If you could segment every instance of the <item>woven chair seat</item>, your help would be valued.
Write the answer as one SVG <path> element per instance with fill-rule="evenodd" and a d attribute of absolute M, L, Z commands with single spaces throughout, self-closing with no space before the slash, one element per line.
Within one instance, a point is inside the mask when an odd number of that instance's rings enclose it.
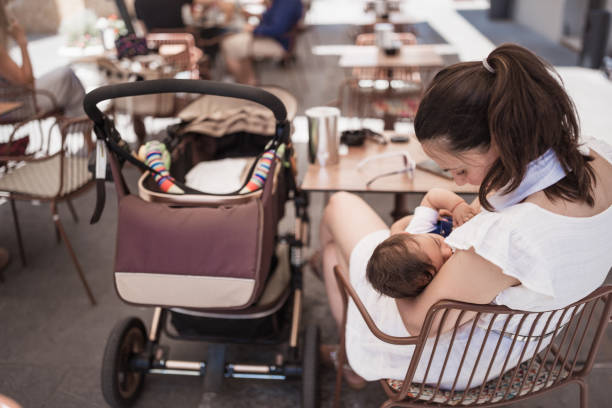
<path fill-rule="evenodd" d="M 475 387 L 462 391 L 455 391 L 452 395 L 450 390 L 439 390 L 435 393 L 435 386 L 427 385 L 423 386 L 423 391 L 419 394 L 422 384 L 412 383 L 408 395 L 419 400 L 442 403 L 449 405 L 464 405 L 500 402 L 502 399 L 509 400 L 528 393 L 533 388 L 531 392 L 535 392 L 556 382 L 559 377 L 565 378 L 568 374 L 568 370 L 562 369 L 557 365 L 552 372 L 547 365 L 542 365 L 536 361 L 529 370 L 529 360 L 520 365 L 514 381 L 512 381 L 515 369 L 510 370 L 503 375 L 497 389 L 498 378 L 488 381 L 480 392 L 482 386 Z M 398 393 L 404 381 L 398 380 L 386 380 L 388 385 Z"/>
<path fill-rule="evenodd" d="M 49 158 L 31 161 L 29 161 L 24 165 L 15 168 L 8 173 L 0 177 L 0 191 L 2 191 L 31 196 L 32 198 L 49 199 L 67 194 L 75 191 L 86 185 L 92 178 L 92 174 L 88 170 L 88 159 L 84 157 L 64 157 L 63 181 L 60 193 L 60 156 L 56 155 Z"/>

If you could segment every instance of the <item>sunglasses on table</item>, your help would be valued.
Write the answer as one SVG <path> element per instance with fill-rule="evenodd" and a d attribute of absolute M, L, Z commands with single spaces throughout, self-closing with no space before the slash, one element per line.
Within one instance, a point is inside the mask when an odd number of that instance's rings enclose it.
<path fill-rule="evenodd" d="M 398 169 L 373 176 L 366 181 L 366 187 L 368 188 L 377 180 L 388 176 L 405 173 L 411 178 L 413 177 L 416 166 L 416 164 L 408 152 L 389 152 L 367 157 L 360 161 L 357 165 L 357 170 L 362 171 L 366 164 L 381 159 L 387 159 L 399 156 L 402 158 L 402 167 Z"/>

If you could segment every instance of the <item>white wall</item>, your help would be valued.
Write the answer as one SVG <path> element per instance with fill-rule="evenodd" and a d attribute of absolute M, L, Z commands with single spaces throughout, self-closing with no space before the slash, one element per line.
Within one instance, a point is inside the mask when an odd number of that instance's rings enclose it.
<path fill-rule="evenodd" d="M 514 5 L 514 20 L 519 23 L 524 25 L 545 36 L 553 41 L 558 42 L 561 40 L 563 19 L 563 14 L 565 7 L 565 0 L 515 0 Z"/>

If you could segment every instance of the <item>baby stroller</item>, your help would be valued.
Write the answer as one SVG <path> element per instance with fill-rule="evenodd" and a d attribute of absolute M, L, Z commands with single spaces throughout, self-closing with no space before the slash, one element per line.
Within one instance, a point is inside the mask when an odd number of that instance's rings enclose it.
<path fill-rule="evenodd" d="M 318 407 L 318 327 L 313 324 L 301 329 L 302 284 L 301 265 L 301 245 L 307 232 L 306 199 L 296 186 L 289 122 L 285 106 L 278 97 L 259 88 L 197 80 L 161 79 L 101 87 L 87 94 L 84 104 L 86 112 L 93 122 L 97 138 L 96 171 L 98 199 L 92 222 L 98 221 L 104 204 L 104 181 L 110 177 L 105 162 L 106 155 L 118 197 L 119 208 L 114 280 L 120 298 L 130 304 L 151 306 L 155 309 L 149 331 L 139 317 L 126 318 L 116 325 L 107 341 L 102 368 L 102 389 L 105 400 L 113 407 L 129 406 L 138 399 L 146 376 L 152 374 L 202 375 L 205 392 L 218 392 L 224 378 L 302 379 L 302 407 Z M 208 95 L 222 102 L 230 98 L 240 98 L 245 105 L 259 104 L 272 111 L 272 134 L 256 134 L 231 127 L 231 133 L 213 136 L 193 131 L 195 119 L 169 127 L 165 143 L 172 157 L 170 176 L 183 194 L 171 194 L 160 189 L 161 174 L 155 169 L 134 158 L 127 150 L 111 119 L 104 115 L 95 105 L 102 101 L 122 97 L 176 92 Z M 204 193 L 184 183 L 190 171 L 203 162 L 210 169 L 224 161 L 248 157 L 244 180 L 252 181 L 266 154 L 272 158 L 263 181 L 258 187 L 247 189 L 247 181 L 241 182 L 242 189 L 228 192 Z M 282 344 L 282 349 L 269 364 L 251 364 L 225 361 L 227 343 Z M 182 361 L 170 359 L 168 347 L 159 344 L 163 333 L 172 339 L 208 341 L 206 361 Z M 293 200 L 296 215 L 295 232 L 286 236 L 277 236 L 277 227 L 289 199 Z M 138 182 L 138 194 L 130 194 L 120 169 L 125 160 L 145 170 Z"/>

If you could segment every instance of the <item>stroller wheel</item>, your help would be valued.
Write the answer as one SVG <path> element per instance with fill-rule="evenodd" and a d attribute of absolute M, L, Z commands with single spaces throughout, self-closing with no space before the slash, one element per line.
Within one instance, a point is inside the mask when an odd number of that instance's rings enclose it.
<path fill-rule="evenodd" d="M 212 343 L 208 345 L 206 365 L 206 369 L 203 384 L 205 393 L 217 393 L 221 388 L 225 372 L 225 364 L 226 344 L 216 344 Z"/>
<path fill-rule="evenodd" d="M 102 363 L 101 382 L 103 395 L 107 403 L 112 407 L 129 407 L 137 400 L 142 389 L 145 377 L 145 373 L 137 371 L 133 368 L 133 358 L 144 352 L 147 340 L 146 329 L 140 318 L 132 317 L 119 322 L 114 328 L 107 342 Z"/>
<path fill-rule="evenodd" d="M 302 393 L 301 404 L 302 408 L 318 408 L 320 404 L 319 373 L 319 348 L 320 338 L 318 325 L 308 325 L 303 336 L 302 371 Z"/>

